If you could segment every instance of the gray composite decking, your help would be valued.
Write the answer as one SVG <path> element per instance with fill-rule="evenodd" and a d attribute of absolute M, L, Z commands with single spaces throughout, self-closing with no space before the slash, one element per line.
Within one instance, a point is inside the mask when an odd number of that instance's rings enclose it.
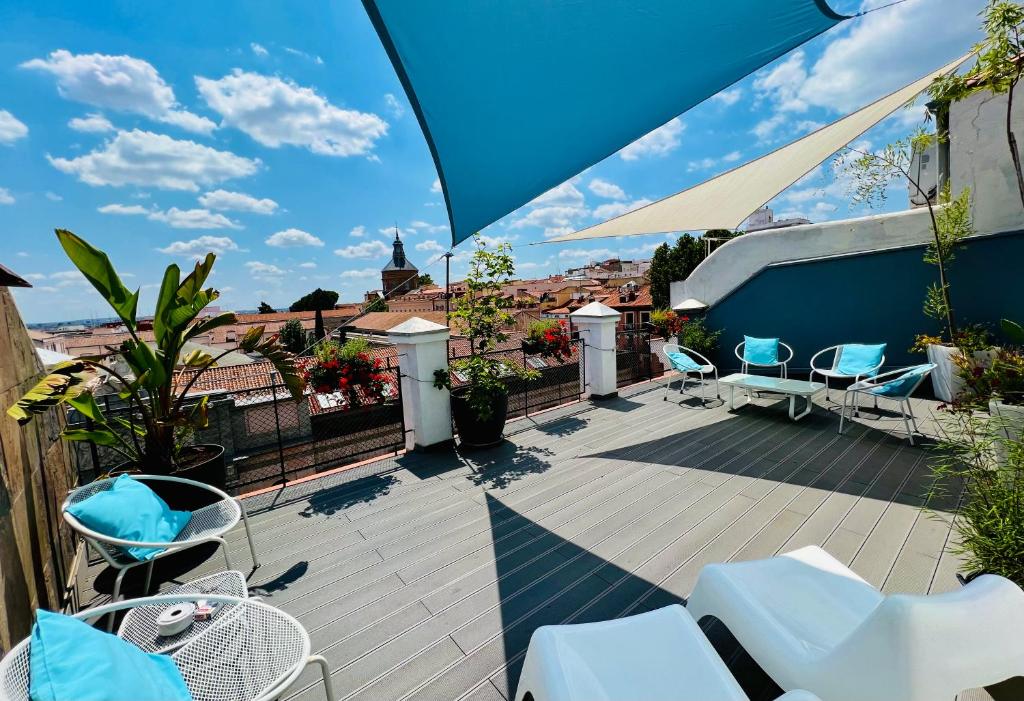
<path fill-rule="evenodd" d="M 246 500 L 263 564 L 250 577 L 251 591 L 296 616 L 310 632 L 314 651 L 329 659 L 339 699 L 499 699 L 512 697 L 530 634 L 540 625 L 609 619 L 685 600 L 705 563 L 766 557 L 809 544 L 819 544 L 885 592 L 938 592 L 956 588 L 957 559 L 946 552 L 954 495 L 934 504 L 937 515 L 921 512 L 930 487 L 926 448 L 909 446 L 898 418 L 867 411 L 839 437 L 838 416 L 819 405 L 804 421 L 790 422 L 784 401 L 764 396 L 730 414 L 718 403 L 706 409 L 649 385 L 633 388 L 631 395 L 595 404 L 581 403 L 509 424 L 507 442 L 486 452 L 409 454 Z M 714 625 L 708 632 L 753 699 L 773 699 L 779 690 Z M 163 586 L 224 567 L 221 555 L 160 560 Z M 235 530 L 228 539 L 236 566 L 248 572 L 250 562 L 243 531 Z M 296 685 L 293 699 L 323 699 L 323 689 L 311 671 Z M 94 566 L 83 584 L 96 597 L 109 590 L 111 574 Z M 914 401 L 922 431 L 935 436 L 934 403 Z M 983 698 L 978 691 L 961 697 Z"/>

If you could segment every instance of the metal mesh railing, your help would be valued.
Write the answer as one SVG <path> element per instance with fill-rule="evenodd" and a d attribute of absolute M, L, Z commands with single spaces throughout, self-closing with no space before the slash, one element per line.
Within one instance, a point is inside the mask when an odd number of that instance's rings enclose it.
<path fill-rule="evenodd" d="M 517 367 L 534 369 L 539 376 L 530 380 L 510 376 L 507 383 L 509 393 L 508 406 L 508 419 L 526 416 L 540 411 L 580 400 L 584 392 L 583 381 L 584 346 L 582 341 L 573 338 L 570 342 L 570 355 L 566 358 L 552 358 L 526 352 L 520 343 L 513 347 L 486 352 L 482 355 L 508 363 Z M 449 344 L 449 362 L 451 366 L 461 359 L 469 357 L 468 347 L 462 339 Z M 452 383 L 453 389 L 465 383 L 465 378 L 452 367 Z"/>
<path fill-rule="evenodd" d="M 236 493 L 278 484 L 377 456 L 396 453 L 403 449 L 405 428 L 400 393 L 400 373 L 395 356 L 386 359 L 378 373 L 385 376 L 385 399 L 371 398 L 357 388 L 357 406 L 342 394 L 306 394 L 299 403 L 292 400 L 284 384 L 278 383 L 211 394 L 209 408 L 210 426 L 189 439 L 195 443 L 216 443 L 224 446 L 228 489 Z M 89 444 L 75 444 L 80 481 L 84 484 L 124 463 L 124 457 L 109 449 Z M 115 398 L 101 403 L 108 417 L 129 418 L 132 412 Z M 88 428 L 89 421 L 72 411 L 68 420 L 72 428 Z"/>
<path fill-rule="evenodd" d="M 643 381 L 652 379 L 655 375 L 655 366 L 652 361 L 650 332 L 643 330 L 629 330 L 616 333 L 616 358 L 617 388 Z"/>

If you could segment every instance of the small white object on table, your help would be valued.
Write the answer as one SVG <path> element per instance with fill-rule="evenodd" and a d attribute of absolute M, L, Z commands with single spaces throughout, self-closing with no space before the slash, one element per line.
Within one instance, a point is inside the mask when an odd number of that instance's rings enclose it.
<path fill-rule="evenodd" d="M 729 412 L 735 409 L 735 392 L 736 388 L 747 390 L 749 402 L 749 391 L 779 393 L 789 397 L 789 416 L 792 420 L 796 421 L 808 415 L 813 407 L 813 396 L 826 388 L 825 384 L 792 379 L 735 373 L 719 379 L 719 383 L 730 387 L 726 403 Z M 795 408 L 795 399 L 800 396 L 805 402 L 805 409 L 797 415 Z"/>

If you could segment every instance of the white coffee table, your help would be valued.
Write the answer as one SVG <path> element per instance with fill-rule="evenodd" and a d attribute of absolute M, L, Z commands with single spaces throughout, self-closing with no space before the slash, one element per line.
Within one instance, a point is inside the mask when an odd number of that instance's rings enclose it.
<path fill-rule="evenodd" d="M 749 392 L 771 392 L 786 395 L 789 399 L 789 416 L 792 420 L 796 421 L 808 415 L 813 407 L 813 396 L 819 392 L 825 389 L 825 384 L 792 379 L 735 373 L 719 379 L 719 383 L 730 387 L 726 401 L 727 410 L 731 411 L 735 409 L 735 388 L 746 389 L 749 402 Z M 795 408 L 796 397 L 801 397 L 805 402 L 805 406 L 802 412 L 797 414 Z"/>

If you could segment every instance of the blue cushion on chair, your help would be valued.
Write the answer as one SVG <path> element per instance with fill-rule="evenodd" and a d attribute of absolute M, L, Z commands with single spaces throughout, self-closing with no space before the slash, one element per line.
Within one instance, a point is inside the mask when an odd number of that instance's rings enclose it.
<path fill-rule="evenodd" d="M 30 700 L 36 701 L 191 701 L 192 697 L 178 669 L 170 657 L 146 653 L 114 635 L 98 630 L 75 618 L 39 609 L 32 631 L 29 652 Z"/>
<path fill-rule="evenodd" d="M 681 352 L 666 352 L 666 355 L 669 359 L 674 369 L 681 372 L 692 371 L 699 371 L 703 367 L 686 354 Z"/>
<path fill-rule="evenodd" d="M 910 368 L 903 374 L 870 390 L 871 393 L 876 395 L 897 398 L 906 398 L 912 390 L 921 377 L 926 376 L 932 369 L 932 365 L 926 364 Z"/>
<path fill-rule="evenodd" d="M 767 339 L 744 336 L 744 345 L 743 356 L 745 361 L 757 365 L 774 365 L 778 363 L 778 358 L 779 338 L 773 338 Z"/>
<path fill-rule="evenodd" d="M 836 370 L 844 375 L 851 376 L 866 375 L 880 364 L 886 348 L 886 344 L 869 345 L 861 344 L 849 344 L 841 347 L 840 357 Z"/>
<path fill-rule="evenodd" d="M 192 513 L 185 511 L 174 511 L 149 487 L 127 475 L 120 475 L 109 490 L 102 491 L 68 507 L 68 511 L 89 529 L 114 538 L 140 542 L 172 542 L 189 522 Z M 160 548 L 130 547 L 125 550 L 137 560 L 146 562 L 164 550 Z"/>

